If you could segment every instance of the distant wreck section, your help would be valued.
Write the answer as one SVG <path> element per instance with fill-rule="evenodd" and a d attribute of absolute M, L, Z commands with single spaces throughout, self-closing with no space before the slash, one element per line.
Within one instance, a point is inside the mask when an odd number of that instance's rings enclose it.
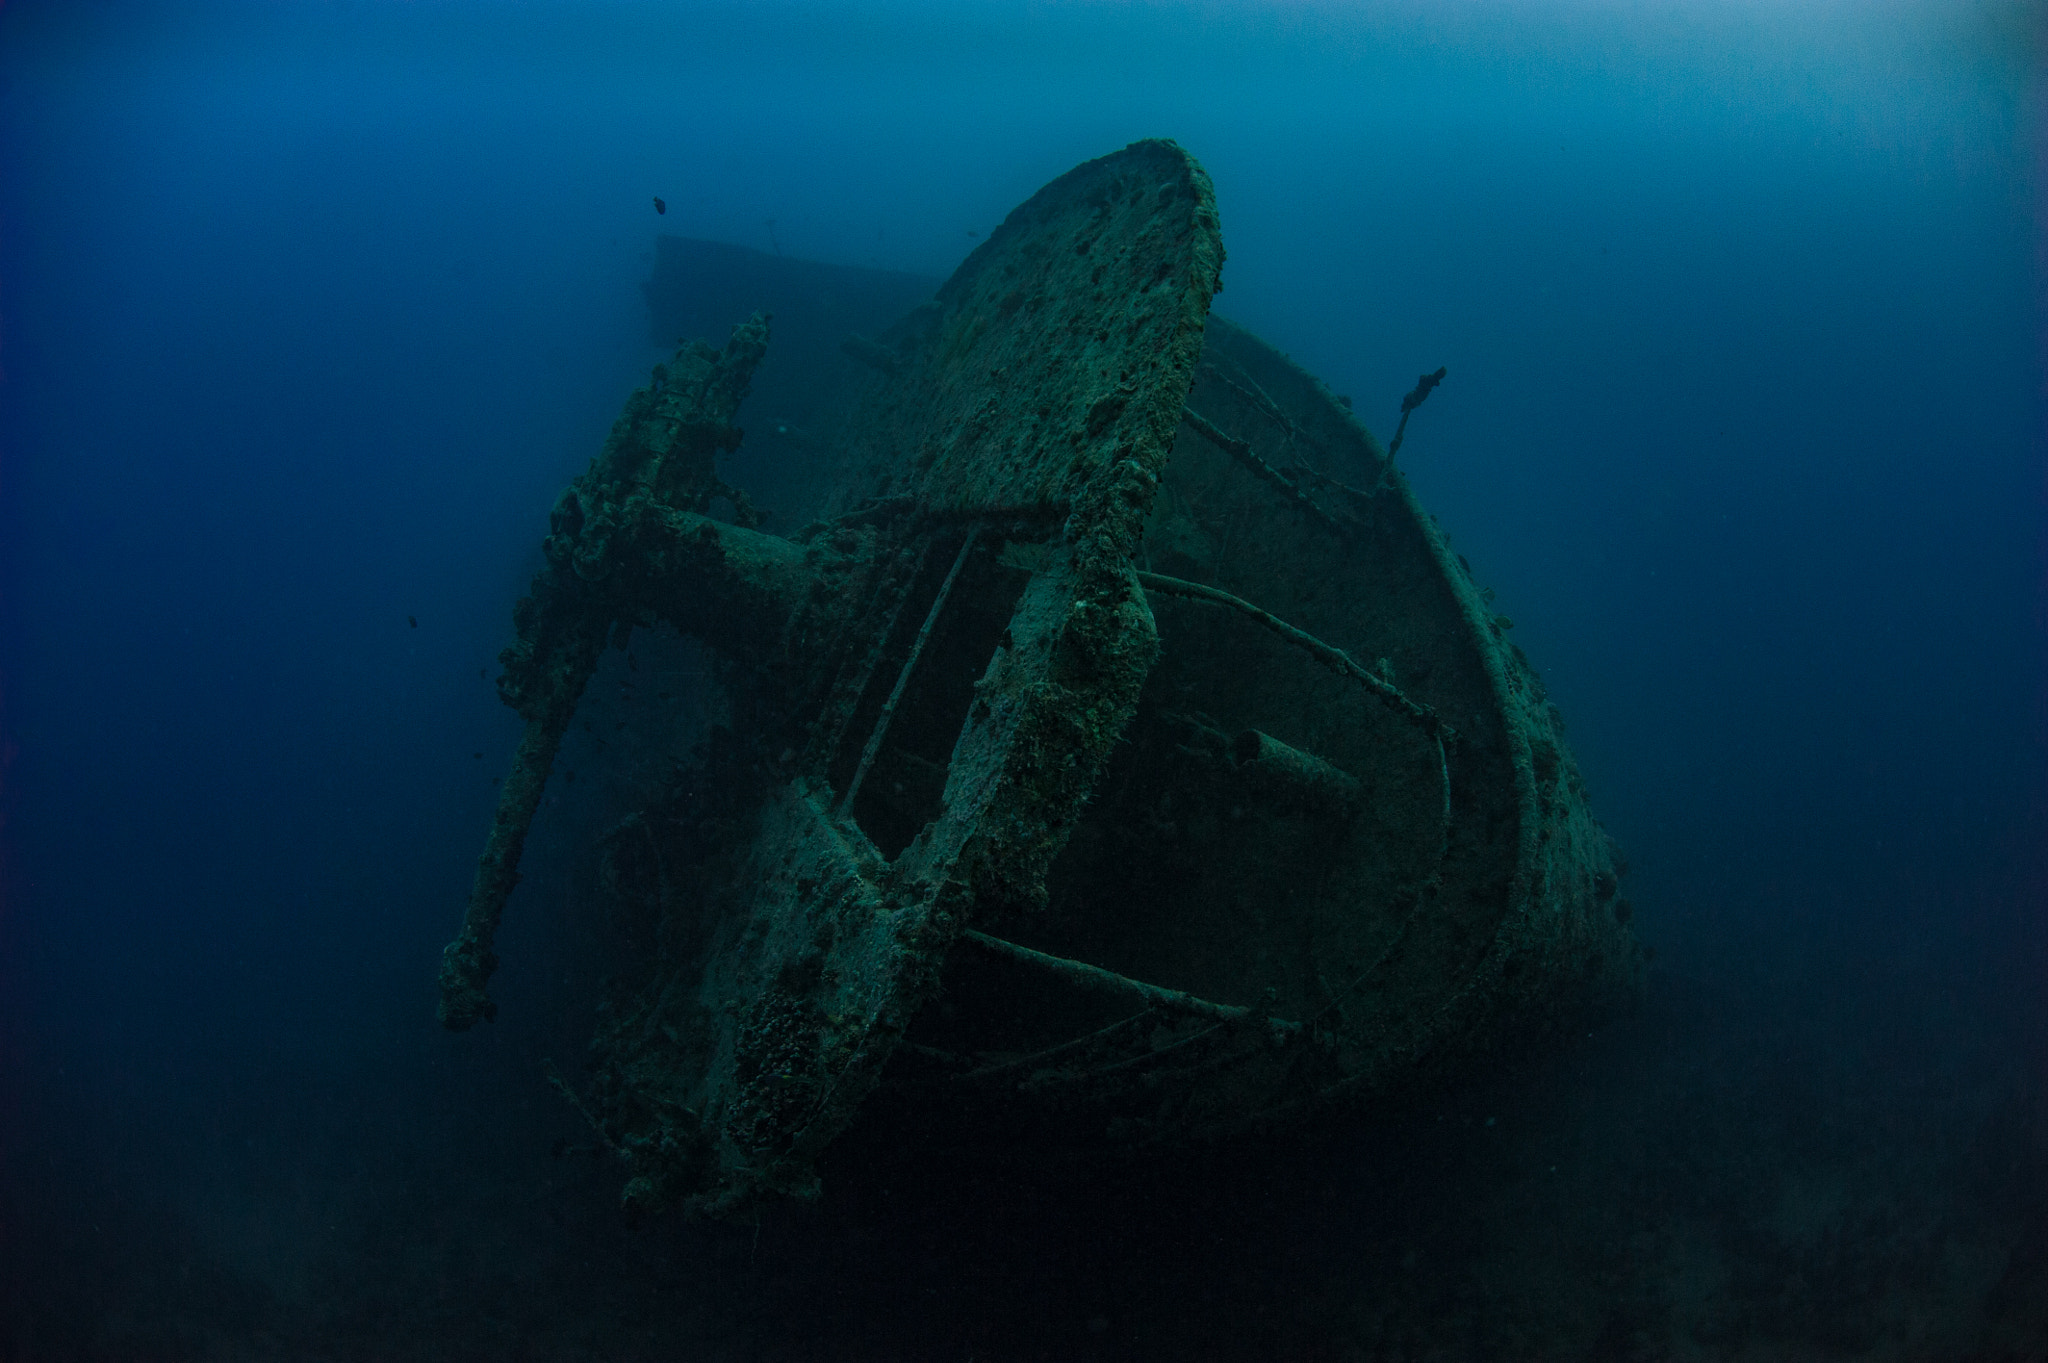
<path fill-rule="evenodd" d="M 600 653 L 631 629 L 665 623 L 710 645 L 731 699 L 730 726 L 610 844 L 607 883 L 660 924 L 637 990 L 595 1038 L 595 1085 L 569 1092 L 627 1168 L 627 1202 L 728 1213 L 761 1196 L 815 1194 L 815 1160 L 884 1081 L 921 1101 L 1142 1145 L 1258 1130 L 1446 1073 L 1640 986 L 1612 843 L 1591 815 L 1554 706 L 1384 451 L 1323 386 L 1257 338 L 1208 314 L 1224 255 L 1209 179 L 1176 144 L 1150 140 L 1074 169 L 1018 208 L 933 296 L 898 323 L 837 353 L 847 415 L 809 437 L 832 488 L 822 517 L 788 537 L 765 533 L 746 493 L 721 481 L 717 461 L 741 445 L 736 413 L 772 341 L 763 317 L 739 324 L 722 350 L 686 343 L 628 403 L 602 453 L 554 507 L 543 570 L 518 608 L 499 690 L 528 726 L 441 977 L 441 1020 L 458 1031 L 491 1014 L 492 939 L 556 750 Z"/>

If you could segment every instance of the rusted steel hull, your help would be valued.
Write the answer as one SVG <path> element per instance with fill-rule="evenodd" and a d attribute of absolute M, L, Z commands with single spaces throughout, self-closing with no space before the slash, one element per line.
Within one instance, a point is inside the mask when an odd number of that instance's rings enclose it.
<path fill-rule="evenodd" d="M 713 471 L 758 348 L 694 349 L 695 396 L 637 395 L 605 455 L 567 495 L 507 666 L 531 731 L 558 735 L 607 630 L 666 623 L 721 650 L 734 729 L 615 839 L 608 883 L 661 925 L 632 992 L 597 1038 L 592 1085 L 567 1088 L 628 1168 L 627 1201 L 728 1212 L 763 1194 L 810 1194 L 816 1161 L 886 1074 L 912 1094 L 1052 1112 L 1078 1130 L 1149 1142 L 1219 1134 L 1346 1103 L 1468 1059 L 1637 982 L 1639 955 L 1615 906 L 1617 870 L 1539 684 L 1378 445 L 1317 382 L 1251 335 L 1207 315 L 1223 259 L 1213 196 L 1202 170 L 1172 143 L 1145 142 L 1076 169 L 1021 206 L 928 302 L 891 330 L 846 347 L 874 375 L 836 440 L 838 493 L 823 518 L 787 540 L 705 515 L 717 496 L 748 507 Z M 454 1026 L 488 1015 L 489 943 L 532 800 L 502 808 L 465 926 L 444 969 L 444 1014 Z M 546 768 L 523 759 L 518 789 L 532 796 Z"/>
<path fill-rule="evenodd" d="M 1591 814 L 1556 711 L 1459 559 L 1372 438 L 1322 385 L 1251 334 L 1213 317 L 1188 410 L 1137 555 L 1162 644 L 1133 721 L 1050 878 L 1047 908 L 990 922 L 987 933 L 1048 958 L 1083 962 L 1199 1000 L 1188 1007 L 1069 978 L 1018 952 L 968 943 L 958 980 L 914 1035 L 924 1082 L 1005 1091 L 1003 1101 L 1041 1105 L 1125 1139 L 1158 1140 L 1235 1131 L 1452 1073 L 1640 988 L 1641 954 L 1627 927 L 1616 850 Z M 1346 661 L 1427 711 L 1428 722 L 1343 667 Z"/>

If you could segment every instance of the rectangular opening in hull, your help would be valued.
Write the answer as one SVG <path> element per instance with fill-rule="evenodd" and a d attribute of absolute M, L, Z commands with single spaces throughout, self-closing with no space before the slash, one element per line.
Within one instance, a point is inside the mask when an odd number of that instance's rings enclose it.
<path fill-rule="evenodd" d="M 850 789 L 852 818 L 884 857 L 893 861 L 943 809 L 943 795 L 953 749 L 973 700 L 975 686 L 1000 644 L 1030 574 L 1002 561 L 1000 538 L 956 533 L 935 540 L 880 667 L 876 668 L 848 733 L 853 736 L 835 757 L 831 772 L 834 789 L 842 801 Z"/>

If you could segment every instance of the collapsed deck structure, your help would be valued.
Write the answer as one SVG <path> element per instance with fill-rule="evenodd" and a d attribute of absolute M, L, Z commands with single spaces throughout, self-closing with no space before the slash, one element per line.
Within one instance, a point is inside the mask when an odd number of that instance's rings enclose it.
<path fill-rule="evenodd" d="M 460 933 L 443 956 L 441 1020 L 457 1030 L 489 1016 L 494 933 L 557 751 L 602 652 L 631 629 L 665 623 L 710 647 L 731 701 L 729 727 L 672 798 L 652 804 L 610 848 L 613 891 L 642 899 L 661 927 L 640 987 L 597 1036 L 593 1086 L 575 1096 L 628 1167 L 627 1202 L 728 1212 L 764 1194 L 809 1195 L 818 1158 L 882 1081 L 1141 1144 L 1225 1134 L 1365 1101 L 1637 988 L 1641 971 L 1610 841 L 1591 815 L 1554 706 L 1386 452 L 1321 384 L 1257 338 L 1209 313 L 1224 256 L 1212 190 L 1201 168 L 1172 142 L 1147 141 L 1074 169 L 1018 208 L 926 303 L 876 339 L 847 341 L 870 373 L 832 448 L 834 505 L 794 536 L 774 536 L 717 470 L 770 332 L 760 317 L 736 326 L 723 349 L 689 343 L 629 400 L 603 451 L 553 508 L 543 570 L 518 608 L 499 690 L 526 722 Z"/>

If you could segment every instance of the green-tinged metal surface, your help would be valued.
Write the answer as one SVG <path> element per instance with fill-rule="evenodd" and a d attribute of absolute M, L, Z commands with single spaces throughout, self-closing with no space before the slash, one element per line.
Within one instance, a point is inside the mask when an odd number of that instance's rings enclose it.
<path fill-rule="evenodd" d="M 872 375 L 832 450 L 826 516 L 785 539 L 748 526 L 749 500 L 716 474 L 767 325 L 743 325 L 723 352 L 687 345 L 654 388 L 634 395 L 605 453 L 564 496 L 501 688 L 530 725 L 443 977 L 443 1019 L 458 1028 L 487 1016 L 491 939 L 553 751 L 604 642 L 631 628 L 664 623 L 713 645 L 731 701 L 731 727 L 607 841 L 607 891 L 656 925 L 595 1044 L 589 1084 L 561 1083 L 627 1167 L 627 1202 L 731 1213 L 762 1194 L 810 1195 L 818 1156 L 885 1080 L 907 1102 L 985 1108 L 1001 1120 L 1145 1142 L 1216 1135 L 1343 1103 L 1440 1071 L 1637 984 L 1638 953 L 1616 908 L 1617 867 L 1533 675 L 1378 445 L 1316 381 L 1249 334 L 1207 315 L 1224 257 L 1212 193 L 1202 170 L 1173 143 L 1151 141 L 1076 168 L 1019 207 L 934 296 L 893 328 L 843 346 Z"/>
<path fill-rule="evenodd" d="M 1050 878 L 1049 908 L 989 925 L 1007 941 L 1243 1010 L 1227 1021 L 1154 1006 L 1081 1009 L 1093 1031 L 1071 1016 L 1048 1028 L 1017 1028 L 1022 997 L 1040 996 L 1039 1015 L 1056 1018 L 1044 984 L 1010 962 L 975 961 L 977 999 L 954 990 L 918 1032 L 937 1085 L 1005 1084 L 1128 1140 L 1229 1132 L 1381 1092 L 1416 1078 L 1455 1074 L 1480 1052 L 1517 1045 L 1595 1004 L 1639 989 L 1641 960 L 1618 895 L 1618 855 L 1590 812 L 1555 709 L 1458 558 L 1373 439 L 1317 381 L 1248 332 L 1212 317 L 1198 376 L 1136 559 L 1154 608 L 1162 647 L 1132 725 Z"/>
<path fill-rule="evenodd" d="M 1132 709 L 1155 650 L 1149 610 L 1130 566 L 1147 506 L 1180 416 L 1222 256 L 1207 177 L 1177 146 L 1151 141 L 1076 169 L 1020 207 L 907 326 L 879 342 L 881 377 L 852 424 L 845 514 L 802 535 L 810 580 L 780 598 L 772 651 L 755 629 L 749 662 L 758 803 L 736 813 L 740 845 L 723 850 L 715 891 L 698 894 L 637 1005 L 605 1033 L 597 1103 L 605 1138 L 632 1164 L 629 1201 L 729 1209 L 761 1191 L 808 1192 L 813 1159 L 866 1097 L 969 919 L 997 905 L 1030 904 Z M 696 570 L 671 576 L 666 599 L 648 598 L 637 620 L 662 619 L 710 636 L 709 622 L 689 616 Z M 444 971 L 444 1014 L 454 1023 L 473 1015 L 468 928 Z"/>

